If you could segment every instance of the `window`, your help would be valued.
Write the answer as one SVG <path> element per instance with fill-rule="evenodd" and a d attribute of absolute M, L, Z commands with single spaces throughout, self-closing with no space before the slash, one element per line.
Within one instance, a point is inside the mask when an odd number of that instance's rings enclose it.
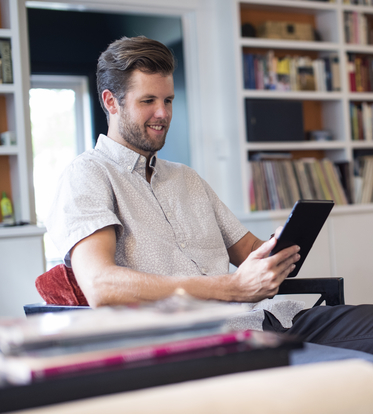
<path fill-rule="evenodd" d="M 30 104 L 33 150 L 35 199 L 37 220 L 39 224 L 43 225 L 50 207 L 59 176 L 68 164 L 79 154 L 93 146 L 89 100 L 87 81 L 86 77 L 64 76 L 53 76 L 35 75 L 31 77 Z M 47 265 L 47 269 L 62 261 L 61 257 L 50 240 L 47 233 L 44 240 Z"/>

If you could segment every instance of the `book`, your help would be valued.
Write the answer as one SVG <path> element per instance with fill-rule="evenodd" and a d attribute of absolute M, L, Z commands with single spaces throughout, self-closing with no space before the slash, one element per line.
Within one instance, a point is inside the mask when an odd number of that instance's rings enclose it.
<path fill-rule="evenodd" d="M 306 57 L 298 59 L 297 72 L 297 80 L 298 90 L 305 91 L 312 91 L 316 90 L 314 71 L 312 60 Z"/>
<path fill-rule="evenodd" d="M 263 346 L 272 347 L 277 346 L 281 341 L 276 334 L 245 330 L 247 331 L 236 331 L 166 343 L 159 345 L 150 344 L 145 346 L 127 349 L 99 350 L 94 352 L 60 355 L 49 357 L 27 355 L 2 357 L 1 365 L 3 374 L 8 382 L 15 384 L 26 384 L 36 380 L 53 378 L 76 373 L 80 374 L 91 370 L 122 366 L 123 367 L 137 361 L 151 362 L 153 360 L 172 355 L 186 354 L 199 349 L 214 348 L 231 344 L 244 343 L 248 345 L 253 349 Z"/>
<path fill-rule="evenodd" d="M 326 89 L 327 91 L 331 91 L 333 90 L 332 81 L 332 71 L 330 57 L 325 57 L 323 58 L 325 70 L 325 79 Z"/>
<path fill-rule="evenodd" d="M 165 299 L 135 307 L 104 307 L 92 310 L 83 310 L 34 316 L 27 319 L 8 319 L 0 321 L 0 350 L 5 355 L 18 353 L 26 350 L 48 348 L 53 346 L 60 347 L 75 346 L 122 339 L 133 343 L 151 337 L 162 337 L 173 333 L 190 332 L 198 332 L 220 326 L 231 316 L 240 312 L 240 305 L 228 304 L 212 301 L 204 301 L 193 298 L 182 290 L 177 290 L 174 294 Z"/>
<path fill-rule="evenodd" d="M 361 67 L 362 61 L 361 57 L 355 57 L 355 75 L 356 91 L 359 92 L 364 92 L 363 83 L 362 85 Z"/>
<path fill-rule="evenodd" d="M 287 183 L 287 186 L 289 190 L 290 196 L 290 201 L 292 207 L 301 197 L 298 184 L 296 178 L 293 163 L 290 161 L 283 161 L 282 164 L 284 168 L 285 183 Z"/>
<path fill-rule="evenodd" d="M 355 55 L 349 54 L 348 53 L 346 58 L 347 60 L 346 65 L 347 63 L 348 80 L 349 78 L 350 91 L 352 92 L 356 92 L 356 70 L 354 56 Z"/>
<path fill-rule="evenodd" d="M 339 59 L 338 55 L 334 55 L 330 57 L 331 61 L 331 65 L 332 83 L 332 90 L 335 91 L 341 91 L 341 83 L 340 68 Z"/>
<path fill-rule="evenodd" d="M 371 203 L 373 199 L 373 156 L 367 156 L 363 158 L 362 176 L 363 180 L 362 186 L 361 203 L 363 204 L 367 203 Z"/>
<path fill-rule="evenodd" d="M 255 78 L 254 59 L 254 55 L 252 54 L 245 54 L 243 55 L 244 75 L 244 85 L 245 89 L 255 89 Z"/>
<path fill-rule="evenodd" d="M 11 43 L 10 39 L 0 39 L 0 60 L 1 64 L 0 79 L 0 83 L 13 83 L 13 73 L 12 60 Z"/>
<path fill-rule="evenodd" d="M 287 56 L 283 58 L 279 58 L 277 61 L 277 90 L 286 91 L 292 90 L 290 88 L 290 58 L 291 57 Z"/>
<path fill-rule="evenodd" d="M 272 163 L 269 161 L 264 161 L 262 162 L 264 169 L 264 175 L 266 180 L 268 192 L 268 196 L 269 204 L 272 210 L 281 209 L 281 206 L 276 185 Z"/>
<path fill-rule="evenodd" d="M 336 167 L 331 160 L 327 159 L 323 159 L 321 162 L 321 167 L 323 168 L 325 177 L 331 193 L 333 198 L 338 205 L 344 205 L 348 204 L 348 200 L 341 182 L 341 178 Z"/>
<path fill-rule="evenodd" d="M 338 180 L 341 184 L 343 188 L 348 204 L 354 204 L 354 185 L 353 172 L 352 163 L 347 161 L 338 161 L 334 163 L 335 167 L 336 173 L 338 177 Z"/>
<path fill-rule="evenodd" d="M 299 187 L 302 199 L 313 199 L 312 191 L 308 180 L 307 175 L 305 168 L 304 161 L 302 160 L 295 160 L 294 163 L 294 167 L 296 174 L 297 180 L 299 184 Z"/>
<path fill-rule="evenodd" d="M 312 195 L 311 199 L 320 200 L 326 199 L 325 198 L 318 173 L 316 169 L 316 162 L 317 162 L 315 158 L 303 158 L 301 161 L 303 162 L 309 185 Z"/>

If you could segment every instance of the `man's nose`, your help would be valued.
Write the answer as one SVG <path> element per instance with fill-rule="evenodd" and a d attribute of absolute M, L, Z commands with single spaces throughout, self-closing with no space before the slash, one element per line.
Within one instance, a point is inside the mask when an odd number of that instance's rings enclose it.
<path fill-rule="evenodd" d="M 168 109 L 164 103 L 158 105 L 156 111 L 154 115 L 157 118 L 163 118 L 161 119 L 168 118 L 170 114 L 170 113 L 168 110 Z"/>

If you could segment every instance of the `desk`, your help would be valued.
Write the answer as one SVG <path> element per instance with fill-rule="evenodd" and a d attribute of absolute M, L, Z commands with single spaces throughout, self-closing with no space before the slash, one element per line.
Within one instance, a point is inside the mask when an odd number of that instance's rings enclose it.
<path fill-rule="evenodd" d="M 275 348 L 266 348 L 250 350 L 242 343 L 225 347 L 222 354 L 222 347 L 207 349 L 187 354 L 175 355 L 154 361 L 150 364 L 146 361 L 121 368 L 99 371 L 52 380 L 36 382 L 30 385 L 18 386 L 3 385 L 0 389 L 0 413 L 42 406 L 92 397 L 122 392 L 211 377 L 227 374 L 289 365 L 289 350 L 303 347 L 301 343 L 295 340 L 290 340 Z"/>

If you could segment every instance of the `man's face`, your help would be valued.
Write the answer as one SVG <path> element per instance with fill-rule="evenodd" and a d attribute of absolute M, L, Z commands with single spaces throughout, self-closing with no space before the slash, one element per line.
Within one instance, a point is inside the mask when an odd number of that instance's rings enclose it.
<path fill-rule="evenodd" d="M 137 70 L 132 75 L 132 81 L 131 86 L 125 97 L 124 104 L 120 109 L 119 129 L 119 133 L 122 139 L 126 142 L 126 146 L 145 156 L 152 154 L 161 149 L 164 145 L 166 137 L 170 124 L 172 116 L 172 102 L 174 98 L 174 84 L 172 75 L 163 76 L 160 74 L 147 74 Z"/>

